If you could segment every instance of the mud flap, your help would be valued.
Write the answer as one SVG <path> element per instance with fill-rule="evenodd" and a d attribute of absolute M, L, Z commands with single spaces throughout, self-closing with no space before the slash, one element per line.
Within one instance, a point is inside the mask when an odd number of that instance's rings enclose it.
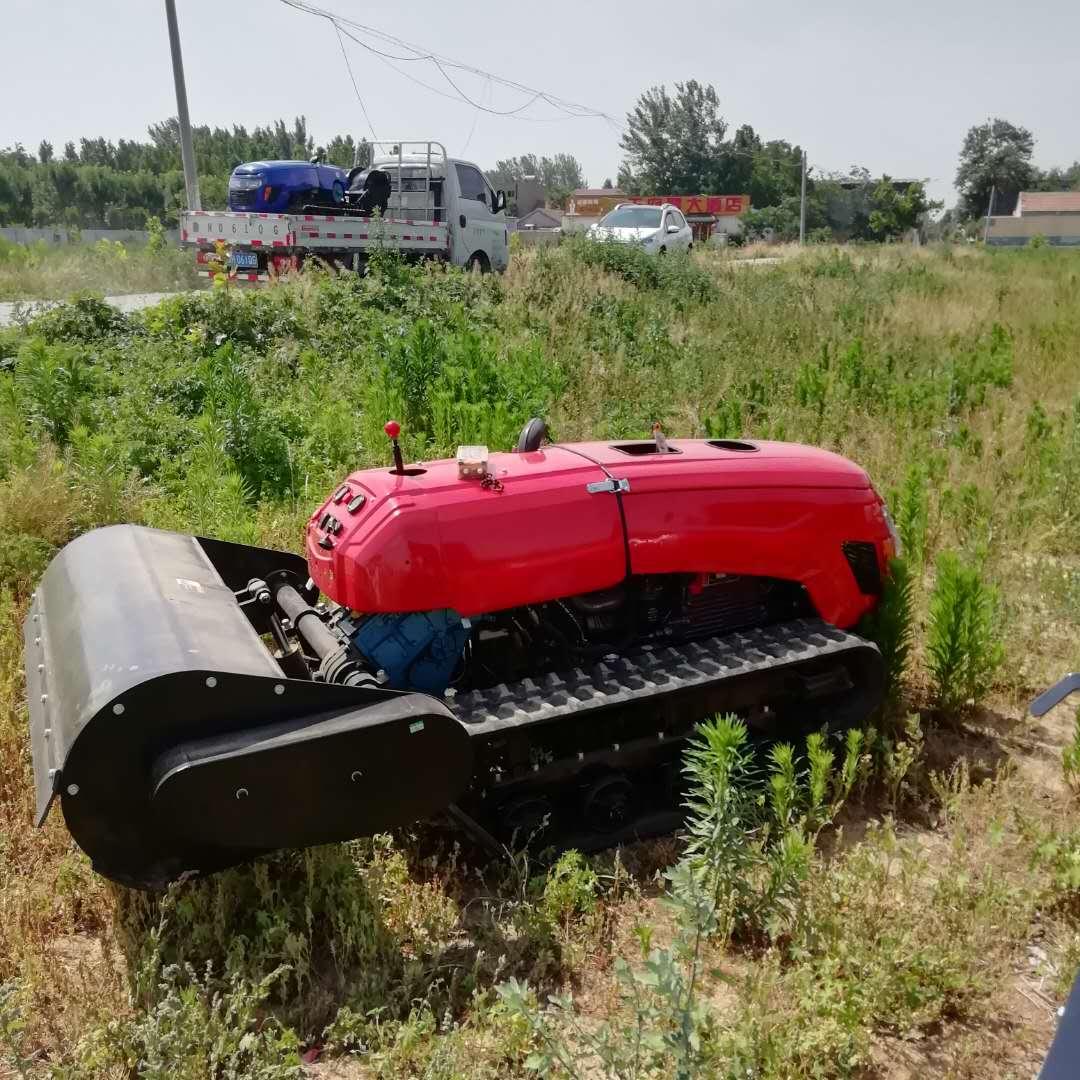
<path fill-rule="evenodd" d="M 425 815 L 463 790 L 471 777 L 472 757 L 468 735 L 440 701 L 422 695 L 331 685 L 287 677 L 260 638 L 259 616 L 241 607 L 233 593 L 253 577 L 285 572 L 305 591 L 307 565 L 300 556 L 132 526 L 116 526 L 84 534 L 58 553 L 42 578 L 25 625 L 26 669 L 39 825 L 58 794 L 69 830 L 100 872 L 130 885 L 159 886 L 185 870 L 212 870 L 281 846 L 341 839 Z"/>

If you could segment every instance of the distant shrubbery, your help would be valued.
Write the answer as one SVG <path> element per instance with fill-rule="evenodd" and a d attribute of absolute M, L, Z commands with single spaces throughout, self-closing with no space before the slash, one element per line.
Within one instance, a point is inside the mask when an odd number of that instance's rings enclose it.
<path fill-rule="evenodd" d="M 617 275 L 640 288 L 663 290 L 677 308 L 690 303 L 706 301 L 716 294 L 716 284 L 708 272 L 686 254 L 673 252 L 660 257 L 631 244 L 588 240 L 582 237 L 573 237 L 567 242 L 575 257 L 586 265 L 596 267 Z"/>

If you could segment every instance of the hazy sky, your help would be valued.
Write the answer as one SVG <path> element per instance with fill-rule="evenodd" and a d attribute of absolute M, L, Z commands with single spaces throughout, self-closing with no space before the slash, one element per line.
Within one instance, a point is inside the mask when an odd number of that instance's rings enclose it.
<path fill-rule="evenodd" d="M 875 173 L 930 178 L 932 194 L 948 199 L 964 131 L 989 115 L 1001 115 L 1034 131 L 1038 165 L 1068 164 L 1080 155 L 1080 0 L 889 0 L 730 0 L 724 4 L 694 0 L 668 5 L 630 0 L 601 3 L 414 0 L 407 4 L 325 0 L 319 5 L 466 63 L 623 118 L 643 88 L 693 77 L 716 86 L 730 124 L 749 123 L 765 138 L 782 137 L 806 146 L 811 165 L 827 171 L 862 164 Z M 162 0 L 0 0 L 0 146 L 21 142 L 33 151 L 44 136 L 60 151 L 64 141 L 86 135 L 142 138 L 149 123 L 176 113 Z M 332 25 L 271 0 L 177 0 L 191 113 L 194 123 L 249 126 L 303 113 L 317 141 L 339 132 L 367 133 Z M 436 138 L 451 152 L 489 166 L 498 158 L 529 152 L 576 154 L 593 184 L 615 175 L 620 158 L 618 131 L 597 118 L 535 122 L 484 114 L 415 85 L 358 45 L 345 42 L 365 103 L 379 138 Z M 464 75 L 459 84 L 473 98 L 503 111 L 524 104 L 526 97 Z M 403 66 L 415 77 L 453 93 L 430 63 Z M 526 115 L 552 115 L 536 105 Z"/>

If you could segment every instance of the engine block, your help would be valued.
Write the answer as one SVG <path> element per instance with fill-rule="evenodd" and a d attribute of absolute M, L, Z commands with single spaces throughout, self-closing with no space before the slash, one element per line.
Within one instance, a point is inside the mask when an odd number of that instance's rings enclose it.
<path fill-rule="evenodd" d="M 360 618 L 343 619 L 338 625 L 352 643 L 371 663 L 374 668 L 385 672 L 389 686 L 395 689 L 415 689 L 439 695 L 446 689 L 460 661 L 469 632 L 469 623 L 450 608 L 430 611 L 399 614 L 378 614 Z"/>

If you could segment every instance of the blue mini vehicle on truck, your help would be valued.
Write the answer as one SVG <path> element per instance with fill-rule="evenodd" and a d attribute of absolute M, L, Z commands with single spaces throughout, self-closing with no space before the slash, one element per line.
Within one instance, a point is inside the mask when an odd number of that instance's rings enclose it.
<path fill-rule="evenodd" d="M 338 167 L 322 163 L 293 160 L 275 160 L 245 163 L 236 167 L 230 177 L 228 188 L 228 210 L 235 212 L 281 213 L 298 211 L 307 206 L 338 207 L 342 205 L 348 185 L 348 172 Z"/>

